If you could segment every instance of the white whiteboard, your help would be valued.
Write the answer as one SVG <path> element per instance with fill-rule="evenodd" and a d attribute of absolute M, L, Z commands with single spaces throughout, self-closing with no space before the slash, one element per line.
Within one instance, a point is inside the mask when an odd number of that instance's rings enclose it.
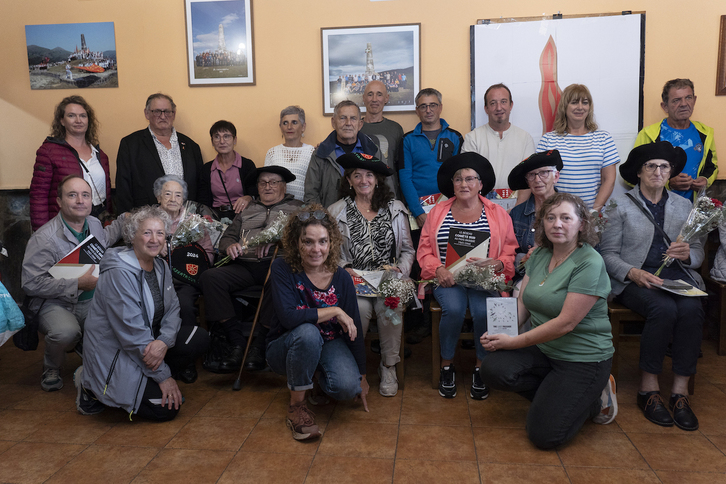
<path fill-rule="evenodd" d="M 600 129 L 607 131 L 613 136 L 622 162 L 627 158 L 642 123 L 645 14 L 572 18 L 486 24 L 471 26 L 471 61 L 472 129 L 486 123 L 488 119 L 484 109 L 484 93 L 489 86 L 501 82 L 511 88 L 514 105 L 509 121 L 532 134 L 536 146 L 543 133 L 543 126 L 538 99 L 541 86 L 540 55 L 551 36 L 557 47 L 557 80 L 561 91 L 573 83 L 585 84 L 592 94 L 595 119 Z M 623 192 L 622 183 L 617 183 L 613 196 Z"/>

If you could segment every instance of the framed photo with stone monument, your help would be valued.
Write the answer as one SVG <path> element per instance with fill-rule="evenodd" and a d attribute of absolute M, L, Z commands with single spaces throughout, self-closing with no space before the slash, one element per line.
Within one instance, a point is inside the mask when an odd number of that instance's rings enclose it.
<path fill-rule="evenodd" d="M 232 85 L 255 85 L 252 10 L 252 0 L 185 0 L 189 86 Z"/>
<path fill-rule="evenodd" d="M 25 25 L 30 84 L 32 90 L 59 89 L 69 89 L 114 88 L 118 87 L 118 68 L 116 59 L 115 31 L 113 22 L 99 22 L 95 23 L 82 23 L 31 25 Z"/>
<path fill-rule="evenodd" d="M 334 28 L 321 28 L 323 81 L 323 111 L 325 115 L 332 115 L 336 104 L 343 100 L 352 100 L 365 111 L 363 103 L 363 92 L 366 84 L 373 80 L 379 80 L 387 86 L 390 99 L 384 111 L 415 112 L 415 95 L 420 89 L 420 24 L 392 25 Z"/>

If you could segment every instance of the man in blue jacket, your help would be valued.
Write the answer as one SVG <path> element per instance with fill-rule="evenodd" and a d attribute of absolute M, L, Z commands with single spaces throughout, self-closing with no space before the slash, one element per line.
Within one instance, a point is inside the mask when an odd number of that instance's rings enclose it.
<path fill-rule="evenodd" d="M 404 135 L 402 143 L 403 155 L 403 166 L 399 171 L 399 180 L 404 197 L 409 209 L 416 219 L 420 228 L 425 223 L 427 213 L 419 198 L 439 193 L 436 176 L 441 163 L 450 157 L 460 153 L 463 137 L 458 131 L 451 129 L 446 121 L 440 117 L 443 108 L 442 97 L 441 93 L 435 89 L 427 88 L 420 91 L 415 98 L 416 110 L 418 116 L 421 121 L 414 130 Z"/>

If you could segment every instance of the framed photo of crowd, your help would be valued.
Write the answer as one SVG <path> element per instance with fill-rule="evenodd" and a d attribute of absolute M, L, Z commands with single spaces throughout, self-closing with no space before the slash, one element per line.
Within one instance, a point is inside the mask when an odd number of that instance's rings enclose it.
<path fill-rule="evenodd" d="M 189 82 L 189 86 L 232 85 L 255 85 L 254 66 L 254 55 L 252 13 L 252 0 L 185 0 Z"/>
<path fill-rule="evenodd" d="M 363 93 L 366 84 L 373 80 L 379 80 L 385 84 L 389 93 L 389 102 L 384 111 L 415 111 L 415 95 L 420 89 L 420 24 L 391 25 L 333 28 L 321 28 L 323 82 L 323 111 L 325 115 L 332 115 L 336 104 L 345 99 L 354 101 L 364 112 Z"/>

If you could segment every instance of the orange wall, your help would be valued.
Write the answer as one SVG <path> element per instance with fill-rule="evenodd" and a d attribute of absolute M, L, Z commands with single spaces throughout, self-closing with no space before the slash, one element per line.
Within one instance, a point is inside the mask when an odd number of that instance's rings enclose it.
<path fill-rule="evenodd" d="M 714 97 L 720 15 L 726 14 L 721 2 L 710 0 L 693 0 L 685 8 L 683 2 L 670 0 L 593 1 L 561 0 L 520 0 L 513 2 L 478 0 L 397 0 L 374 2 L 367 0 L 252 0 L 257 82 L 256 86 L 188 87 L 184 2 L 180 0 L 25 0 L 17 3 L 4 0 L 0 20 L 2 68 L 0 72 L 0 189 L 28 188 L 36 149 L 48 133 L 53 107 L 66 95 L 81 93 L 97 111 L 101 124 L 101 146 L 109 155 L 115 172 L 115 157 L 119 141 L 126 134 L 146 126 L 142 108 L 147 95 L 161 90 L 173 96 L 178 107 L 176 128 L 199 142 L 206 161 L 214 156 L 207 129 L 219 118 L 234 121 L 239 133 L 238 151 L 261 165 L 268 148 L 281 142 L 278 124 L 280 109 L 290 104 L 300 104 L 307 112 L 306 142 L 317 145 L 331 130 L 329 118 L 322 115 L 321 27 L 415 23 L 421 23 L 422 87 L 437 87 L 444 95 L 444 118 L 464 135 L 470 127 L 469 52 L 469 27 L 479 18 L 517 17 L 556 13 L 581 14 L 627 10 L 646 11 L 646 63 L 644 123 L 648 124 L 661 119 L 660 91 L 666 79 L 689 76 L 695 83 L 698 99 L 694 118 L 715 127 L 718 148 L 726 150 L 726 96 Z M 119 72 L 119 88 L 110 89 L 30 91 L 24 28 L 26 24 L 97 22 L 114 21 Z M 413 113 L 388 115 L 409 131 L 419 121 Z"/>

